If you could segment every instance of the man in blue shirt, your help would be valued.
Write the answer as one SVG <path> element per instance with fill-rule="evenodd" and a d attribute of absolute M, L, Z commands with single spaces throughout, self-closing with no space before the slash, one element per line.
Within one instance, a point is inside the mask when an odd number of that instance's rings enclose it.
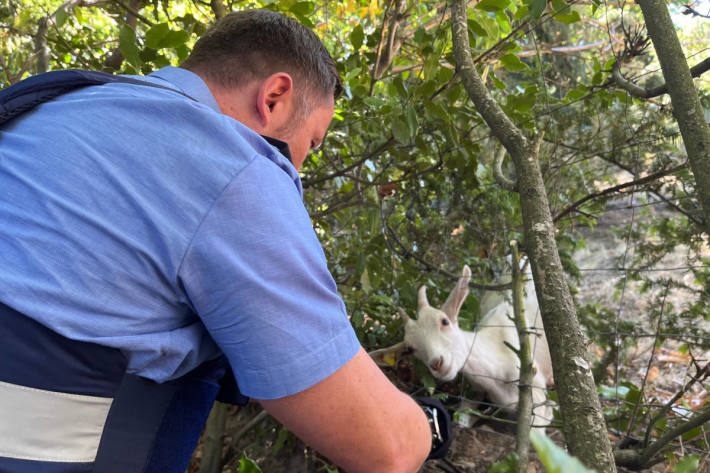
<path fill-rule="evenodd" d="M 121 83 L 84 88 L 58 97 L 0 127 L 0 296 L 9 343 L 0 353 L 0 384 L 0 471 L 35 471 L 68 472 L 103 471 L 102 452 L 109 449 L 126 383 L 80 373 L 96 357 L 121 366 L 134 382 L 167 385 L 191 376 L 224 353 L 243 394 L 258 400 L 279 421 L 348 472 L 415 472 L 429 452 L 431 434 L 424 414 L 414 401 L 394 388 L 358 344 L 304 207 L 298 172 L 309 150 L 319 145 L 331 120 L 340 83 L 331 57 L 312 31 L 278 13 L 257 10 L 229 14 L 203 36 L 182 68 L 166 67 L 144 78 L 164 89 Z"/>

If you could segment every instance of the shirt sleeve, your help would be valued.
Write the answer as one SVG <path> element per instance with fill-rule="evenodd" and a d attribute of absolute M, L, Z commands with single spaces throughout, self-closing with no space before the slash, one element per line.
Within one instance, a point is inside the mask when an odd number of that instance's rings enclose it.
<path fill-rule="evenodd" d="M 186 253 L 179 271 L 180 284 L 211 335 L 230 361 L 241 392 L 256 399 L 275 399 L 299 392 L 326 378 L 350 360 L 359 349 L 359 343 L 347 317 L 344 305 L 337 293 L 336 285 L 327 267 L 324 254 L 293 180 L 266 157 L 257 155 L 231 182 L 203 220 Z"/>

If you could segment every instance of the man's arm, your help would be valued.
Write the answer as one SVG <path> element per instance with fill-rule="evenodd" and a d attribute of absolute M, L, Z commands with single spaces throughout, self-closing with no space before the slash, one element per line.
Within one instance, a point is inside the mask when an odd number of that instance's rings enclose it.
<path fill-rule="evenodd" d="M 431 430 L 422 409 L 409 397 L 395 388 L 370 358 L 361 348 L 354 358 L 326 379 L 299 393 L 278 399 L 259 401 L 267 411 L 305 442 L 349 473 L 415 473 L 426 459 L 431 447 Z"/>

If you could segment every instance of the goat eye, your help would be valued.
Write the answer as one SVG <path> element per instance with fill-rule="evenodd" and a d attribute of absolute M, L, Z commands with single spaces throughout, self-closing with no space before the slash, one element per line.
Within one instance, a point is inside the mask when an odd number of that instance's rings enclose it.
<path fill-rule="evenodd" d="M 448 326 L 450 323 L 450 321 L 449 320 L 444 318 L 444 319 L 441 320 L 441 324 L 444 326 Z"/>

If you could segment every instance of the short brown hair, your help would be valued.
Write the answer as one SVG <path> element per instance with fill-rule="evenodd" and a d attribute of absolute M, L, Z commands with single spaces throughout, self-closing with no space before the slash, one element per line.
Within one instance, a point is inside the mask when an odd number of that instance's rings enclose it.
<path fill-rule="evenodd" d="M 293 77 L 295 90 L 303 89 L 308 96 L 325 98 L 329 95 L 336 98 L 342 93 L 342 82 L 332 57 L 315 33 L 294 19 L 273 11 L 256 9 L 233 12 L 219 20 L 197 41 L 189 57 L 181 64 L 183 68 L 197 72 L 224 88 L 238 87 L 256 79 L 263 79 L 276 72 L 287 72 Z"/>

